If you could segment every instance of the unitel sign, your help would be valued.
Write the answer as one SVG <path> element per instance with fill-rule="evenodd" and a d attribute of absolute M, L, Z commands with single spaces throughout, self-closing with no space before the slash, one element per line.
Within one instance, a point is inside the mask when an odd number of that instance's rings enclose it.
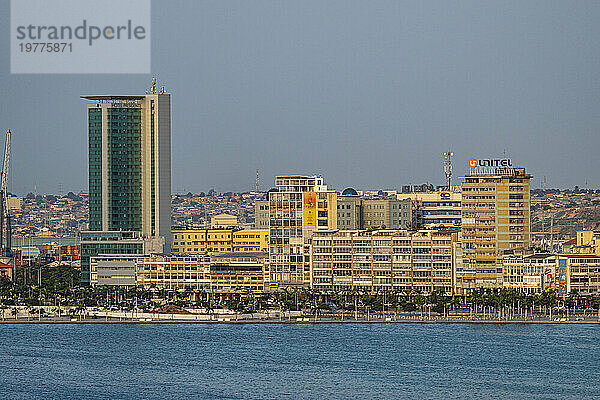
<path fill-rule="evenodd" d="M 512 167 L 512 163 L 510 159 L 478 159 L 472 158 L 468 160 L 468 165 L 470 168 L 485 167 Z"/>

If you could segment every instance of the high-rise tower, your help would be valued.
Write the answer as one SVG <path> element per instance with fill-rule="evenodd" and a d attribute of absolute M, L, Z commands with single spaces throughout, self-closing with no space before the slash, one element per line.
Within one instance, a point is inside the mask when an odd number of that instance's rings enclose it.
<path fill-rule="evenodd" d="M 153 78 L 151 89 L 144 95 L 115 95 L 81 96 L 87 101 L 89 148 L 89 231 L 131 231 L 140 232 L 142 236 L 151 238 L 162 237 L 168 252 L 171 240 L 171 125 L 170 94 L 165 93 L 164 88 L 156 91 L 156 82 Z M 82 263 L 82 280 L 84 267 Z"/>
<path fill-rule="evenodd" d="M 270 262 L 265 271 L 265 278 L 270 288 L 292 286 L 308 286 L 310 282 L 310 269 L 307 258 L 308 254 L 306 245 L 313 231 L 337 229 L 337 192 L 327 189 L 323 178 L 319 176 L 285 175 L 276 177 L 275 182 L 276 188 L 268 193 L 270 252 Z"/>
<path fill-rule="evenodd" d="M 171 134 L 170 95 L 163 91 L 157 94 L 153 84 L 153 89 L 150 93 L 140 96 L 83 96 L 87 100 L 89 145 L 89 229 L 95 231 L 116 231 L 120 230 L 139 231 L 146 236 L 165 236 L 166 243 L 170 243 L 171 215 L 171 207 L 170 138 Z"/>
<path fill-rule="evenodd" d="M 509 160 L 481 160 L 469 159 L 470 173 L 464 177 L 465 181 L 462 184 L 462 260 L 463 266 L 462 287 L 467 291 L 481 287 L 488 288 L 502 288 L 503 276 L 502 261 L 504 251 L 519 248 L 527 248 L 531 246 L 530 225 L 530 176 L 523 167 L 512 167 Z"/>

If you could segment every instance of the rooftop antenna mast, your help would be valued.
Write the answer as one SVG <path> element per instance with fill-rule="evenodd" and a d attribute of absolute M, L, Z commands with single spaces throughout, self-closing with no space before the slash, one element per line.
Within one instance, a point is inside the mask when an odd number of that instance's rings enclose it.
<path fill-rule="evenodd" d="M 447 190 L 451 190 L 451 182 L 453 165 L 452 164 L 452 158 L 455 154 L 449 150 L 448 151 L 443 153 L 444 160 L 443 164 L 444 168 L 443 167 L 446 180 L 446 184 Z"/>
<path fill-rule="evenodd" d="M 257 169 L 256 172 L 255 190 L 255 192 L 259 193 L 259 169 Z"/>

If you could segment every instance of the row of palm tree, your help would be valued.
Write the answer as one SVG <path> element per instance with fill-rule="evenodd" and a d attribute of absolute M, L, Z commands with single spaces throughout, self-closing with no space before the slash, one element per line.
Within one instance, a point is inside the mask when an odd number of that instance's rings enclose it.
<path fill-rule="evenodd" d="M 251 313 L 270 310 L 287 312 L 292 311 L 324 315 L 344 313 L 376 313 L 423 313 L 446 316 L 454 313 L 483 314 L 500 316 L 511 315 L 527 315 L 557 313 L 568 309 L 572 313 L 588 310 L 590 314 L 599 309 L 600 296 L 583 296 L 573 293 L 566 297 L 560 297 L 553 291 L 533 294 L 526 294 L 513 289 L 477 289 L 466 295 L 459 296 L 441 292 L 425 293 L 414 291 L 407 293 L 395 290 L 378 292 L 354 290 L 332 292 L 303 288 L 290 288 L 269 292 L 256 292 L 242 291 L 235 293 L 226 293 L 187 289 L 181 290 L 172 290 L 156 287 L 83 287 L 73 284 L 79 281 L 78 271 L 70 267 L 57 267 L 39 271 L 42 275 L 41 284 L 17 278 L 14 282 L 0 277 L 0 306 L 68 306 L 83 310 L 89 307 L 115 308 L 121 310 L 137 310 L 155 311 L 166 305 L 173 305 L 179 308 L 199 308 L 211 312 L 217 309 L 225 309 L 240 313 Z"/>

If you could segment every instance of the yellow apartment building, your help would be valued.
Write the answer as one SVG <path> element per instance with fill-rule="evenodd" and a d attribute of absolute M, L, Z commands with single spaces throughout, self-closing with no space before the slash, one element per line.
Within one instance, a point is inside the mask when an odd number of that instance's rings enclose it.
<path fill-rule="evenodd" d="M 571 247 L 570 251 L 573 253 L 584 254 L 591 254 L 600 255 L 600 232 L 587 230 L 585 231 L 577 231 L 576 238 L 576 242 L 575 246 Z"/>
<path fill-rule="evenodd" d="M 173 231 L 172 254 L 213 254 L 237 252 L 267 252 L 269 239 L 268 230 L 248 230 L 236 231 L 232 229 L 182 229 Z"/>
<path fill-rule="evenodd" d="M 137 257 L 136 266 L 136 274 L 137 284 L 149 288 L 153 287 L 157 289 L 203 291 L 214 293 L 245 293 L 253 291 L 262 291 L 264 287 L 264 264 L 268 257 L 267 253 L 253 253 L 231 253 L 207 255 L 196 255 L 172 256 L 156 254 Z"/>
<path fill-rule="evenodd" d="M 149 288 L 154 287 L 154 288 L 170 290 L 183 290 L 187 289 L 195 291 L 210 290 L 211 281 L 210 276 L 210 257 L 205 255 L 196 255 L 174 256 L 155 254 L 137 257 L 136 266 L 136 275 L 137 285 Z"/>
<path fill-rule="evenodd" d="M 226 253 L 233 251 L 233 230 L 229 229 L 182 229 L 173 231 L 172 254 L 190 254 Z"/>
<path fill-rule="evenodd" d="M 510 160 L 479 160 L 469 159 L 470 174 L 463 177 L 461 217 L 462 268 L 474 273 L 462 277 L 462 289 L 468 291 L 478 288 L 501 288 L 503 283 L 503 254 L 505 250 L 531 247 L 530 230 L 530 183 L 531 175 L 526 174 L 525 168 L 506 166 L 510 164 Z"/>
<path fill-rule="evenodd" d="M 268 253 L 269 249 L 269 230 L 244 230 L 242 231 L 237 231 L 233 233 L 233 252 L 239 253 L 240 252 L 264 252 Z"/>
<path fill-rule="evenodd" d="M 210 289 L 212 292 L 223 293 L 236 293 L 259 292 L 264 290 L 264 266 L 268 259 L 268 253 L 260 252 L 238 252 L 234 253 L 222 254 L 211 256 L 210 273 L 210 278 L 211 282 Z"/>

